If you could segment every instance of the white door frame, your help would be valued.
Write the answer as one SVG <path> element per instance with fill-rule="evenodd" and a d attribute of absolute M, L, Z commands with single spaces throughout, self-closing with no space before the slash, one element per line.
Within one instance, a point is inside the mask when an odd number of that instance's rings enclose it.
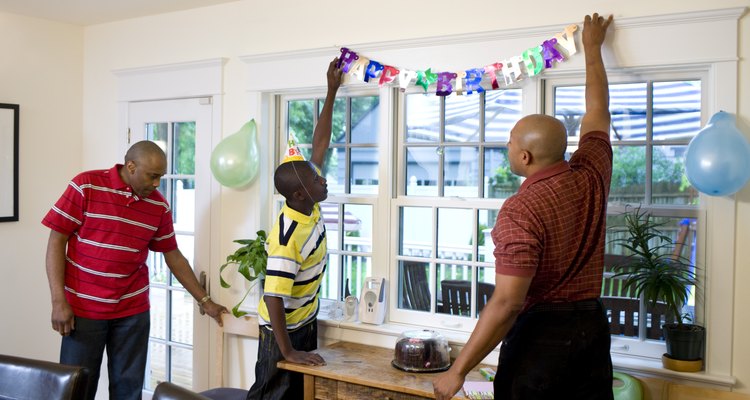
<path fill-rule="evenodd" d="M 113 73 L 118 77 L 118 120 L 117 139 L 122 155 L 130 145 L 128 126 L 130 102 L 141 101 L 204 97 L 211 99 L 212 107 L 211 136 L 207 143 L 212 149 L 221 139 L 221 126 L 223 90 L 222 91 L 224 57 L 190 62 L 114 70 Z M 194 370 L 193 388 L 198 391 L 221 385 L 222 339 L 223 333 L 215 323 L 211 323 L 208 335 L 208 343 L 218 345 L 200 346 L 194 347 L 194 358 L 207 360 L 205 373 Z M 212 273 L 210 263 L 220 251 L 220 243 L 212 238 L 220 238 L 220 185 L 215 179 L 209 179 L 209 202 L 208 207 L 212 223 L 208 232 L 209 248 L 208 265 L 193 265 L 196 275 L 205 272 L 208 279 L 209 293 L 219 293 L 219 281 Z"/>

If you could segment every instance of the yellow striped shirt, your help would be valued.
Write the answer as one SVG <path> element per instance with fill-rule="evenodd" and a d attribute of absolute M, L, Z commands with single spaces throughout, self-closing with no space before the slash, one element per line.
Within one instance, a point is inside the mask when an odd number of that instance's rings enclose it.
<path fill-rule="evenodd" d="M 290 208 L 285 203 L 277 220 L 268 237 L 268 259 L 264 295 L 283 298 L 287 329 L 293 330 L 305 324 L 316 317 L 319 304 L 319 289 L 327 261 L 327 245 L 325 228 L 318 203 L 314 206 L 312 214 L 308 216 Z M 270 325 L 270 317 L 263 297 L 257 309 L 262 325 Z"/>

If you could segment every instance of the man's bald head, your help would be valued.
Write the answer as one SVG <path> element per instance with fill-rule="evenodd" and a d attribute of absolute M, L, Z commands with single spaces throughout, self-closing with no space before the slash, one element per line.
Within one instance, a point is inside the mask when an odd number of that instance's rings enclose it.
<path fill-rule="evenodd" d="M 538 114 L 533 114 L 520 119 L 512 130 L 513 139 L 520 148 L 531 153 L 533 162 L 541 166 L 551 165 L 564 159 L 565 152 L 567 145 L 567 132 L 563 123 L 557 119 L 548 115 Z"/>
<path fill-rule="evenodd" d="M 160 157 L 166 161 L 166 155 L 164 152 L 154 141 L 144 140 L 136 143 L 131 146 L 126 153 L 124 160 L 126 164 L 130 161 L 138 162 L 139 161 L 149 160 Z"/>

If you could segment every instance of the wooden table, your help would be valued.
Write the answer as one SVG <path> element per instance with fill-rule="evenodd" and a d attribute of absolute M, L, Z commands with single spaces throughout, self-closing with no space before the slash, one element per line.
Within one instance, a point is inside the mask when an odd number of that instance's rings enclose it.
<path fill-rule="evenodd" d="M 316 350 L 326 361 L 326 366 L 310 366 L 290 363 L 285 361 L 278 362 L 278 368 L 304 373 L 304 400 L 365 399 L 414 400 L 419 399 L 434 399 L 432 381 L 439 373 L 421 373 L 405 372 L 390 365 L 395 350 L 348 342 L 338 342 L 329 346 Z M 467 380 L 484 380 L 477 367 L 467 375 Z M 460 390 L 459 396 L 453 398 L 464 399 Z"/>

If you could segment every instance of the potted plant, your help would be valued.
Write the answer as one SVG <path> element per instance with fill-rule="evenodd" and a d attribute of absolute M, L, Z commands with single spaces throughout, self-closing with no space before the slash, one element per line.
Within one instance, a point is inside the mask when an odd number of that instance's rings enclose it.
<path fill-rule="evenodd" d="M 631 254 L 630 261 L 616 267 L 615 277 L 623 278 L 625 290 L 632 288 L 637 297 L 645 299 L 652 309 L 659 303 L 665 304 L 668 311 L 676 322 L 664 324 L 663 329 L 667 353 L 661 358 L 666 368 L 684 371 L 696 371 L 702 369 L 702 355 L 705 338 L 705 328 L 699 325 L 684 322 L 692 320 L 689 314 L 683 313 L 683 308 L 687 302 L 692 288 L 697 286 L 697 277 L 692 261 L 674 251 L 677 246 L 681 247 L 683 243 L 677 243 L 660 229 L 666 222 L 656 222 L 649 213 L 638 207 L 624 213 L 624 218 L 627 236 L 613 241 L 626 249 Z"/>
<path fill-rule="evenodd" d="M 267 235 L 264 230 L 258 230 L 256 239 L 244 239 L 234 240 L 234 242 L 243 245 L 233 253 L 226 257 L 226 261 L 220 268 L 220 283 L 223 288 L 228 288 L 232 285 L 225 281 L 222 275 L 223 270 L 231 265 L 236 265 L 238 273 L 251 283 L 242 299 L 232 308 L 232 312 L 235 317 L 240 317 L 248 313 L 239 310 L 240 305 L 242 304 L 258 280 L 263 281 L 265 277 L 268 256 L 265 246 Z"/>

